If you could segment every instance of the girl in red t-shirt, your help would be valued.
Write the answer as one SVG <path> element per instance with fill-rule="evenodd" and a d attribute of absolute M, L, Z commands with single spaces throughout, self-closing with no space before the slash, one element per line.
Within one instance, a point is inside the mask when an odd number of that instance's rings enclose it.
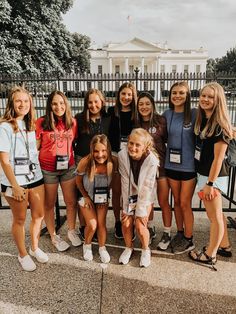
<path fill-rule="evenodd" d="M 58 251 L 64 251 L 69 248 L 69 244 L 56 235 L 54 220 L 54 210 L 59 184 L 60 184 L 66 206 L 68 226 L 68 237 L 74 247 L 82 244 L 80 239 L 75 231 L 76 213 L 77 206 L 76 201 L 75 169 L 75 165 L 72 144 L 76 136 L 76 120 L 72 118 L 72 116 L 69 103 L 65 95 L 59 91 L 53 91 L 48 98 L 46 108 L 46 115 L 38 119 L 36 123 L 36 135 L 39 152 L 39 159 L 44 178 L 45 186 L 45 221 L 52 240 L 52 244 L 56 247 Z"/>

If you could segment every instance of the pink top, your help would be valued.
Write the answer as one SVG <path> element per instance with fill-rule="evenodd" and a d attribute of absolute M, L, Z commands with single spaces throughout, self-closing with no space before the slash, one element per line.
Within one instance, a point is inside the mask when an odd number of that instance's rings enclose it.
<path fill-rule="evenodd" d="M 72 144 L 77 135 L 77 130 L 76 121 L 73 117 L 73 125 L 71 129 L 67 130 L 65 128 L 65 124 L 61 119 L 58 123 L 55 131 L 51 131 L 43 130 L 42 123 L 45 117 L 42 117 L 36 120 L 36 139 L 41 140 L 41 144 L 39 154 L 39 159 L 40 165 L 43 170 L 50 171 L 56 171 L 56 155 L 69 155 L 69 167 L 75 164 Z"/>

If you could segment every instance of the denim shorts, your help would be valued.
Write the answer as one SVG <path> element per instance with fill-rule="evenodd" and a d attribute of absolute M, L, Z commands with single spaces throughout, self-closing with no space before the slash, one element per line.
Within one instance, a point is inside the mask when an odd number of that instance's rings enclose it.
<path fill-rule="evenodd" d="M 64 170 L 51 171 L 43 170 L 42 168 L 42 171 L 44 179 L 44 183 L 47 184 L 54 184 L 59 183 L 65 181 L 71 180 L 71 179 L 75 178 L 76 174 L 76 169 L 75 164 L 68 169 Z"/>
<path fill-rule="evenodd" d="M 228 194 L 227 193 L 229 178 L 228 176 L 224 176 L 222 177 L 216 177 L 218 178 L 214 181 L 213 186 L 214 187 L 226 194 Z M 203 189 L 206 184 L 206 183 L 208 180 L 208 176 L 204 176 L 199 174 L 197 176 L 197 190 L 199 191 Z"/>

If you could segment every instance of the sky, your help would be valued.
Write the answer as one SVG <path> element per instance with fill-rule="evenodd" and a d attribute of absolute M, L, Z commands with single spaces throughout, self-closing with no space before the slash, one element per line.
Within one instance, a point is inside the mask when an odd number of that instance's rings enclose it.
<path fill-rule="evenodd" d="M 74 5 L 63 17 L 63 21 L 67 28 L 71 32 L 77 32 L 89 36 L 94 43 L 100 45 L 110 42 L 125 42 L 134 37 L 150 42 L 163 44 L 167 42 L 168 48 L 175 49 L 197 49 L 202 47 L 208 51 L 209 58 L 215 58 L 224 56 L 229 49 L 236 47 L 236 38 L 235 34 L 236 26 L 236 4 L 235 0 L 128 0 L 74 0 Z"/>

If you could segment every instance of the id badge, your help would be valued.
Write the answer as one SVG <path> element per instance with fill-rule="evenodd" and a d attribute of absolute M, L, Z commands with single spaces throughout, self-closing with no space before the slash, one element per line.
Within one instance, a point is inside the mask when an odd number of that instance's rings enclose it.
<path fill-rule="evenodd" d="M 94 190 L 94 204 L 101 204 L 108 203 L 108 187 L 95 187 Z"/>
<path fill-rule="evenodd" d="M 197 145 L 196 144 L 194 158 L 198 161 L 200 161 L 201 153 L 201 147 L 200 147 Z"/>
<path fill-rule="evenodd" d="M 15 175 L 29 175 L 30 173 L 30 163 L 29 158 L 25 157 L 18 157 L 14 159 L 14 171 Z"/>
<path fill-rule="evenodd" d="M 56 170 L 67 170 L 69 167 L 69 156 L 67 155 L 57 155 L 56 158 Z"/>
<path fill-rule="evenodd" d="M 128 137 L 124 136 L 122 136 L 120 140 L 120 149 L 124 149 L 122 148 L 127 147 L 128 139 Z"/>
<path fill-rule="evenodd" d="M 182 162 L 182 150 L 180 149 L 171 149 L 170 147 L 169 154 L 169 161 L 172 163 L 181 164 Z"/>
<path fill-rule="evenodd" d="M 133 196 L 129 196 L 128 201 L 129 202 L 128 207 L 128 213 L 129 213 L 135 210 L 137 203 L 138 195 L 131 195 Z"/>

